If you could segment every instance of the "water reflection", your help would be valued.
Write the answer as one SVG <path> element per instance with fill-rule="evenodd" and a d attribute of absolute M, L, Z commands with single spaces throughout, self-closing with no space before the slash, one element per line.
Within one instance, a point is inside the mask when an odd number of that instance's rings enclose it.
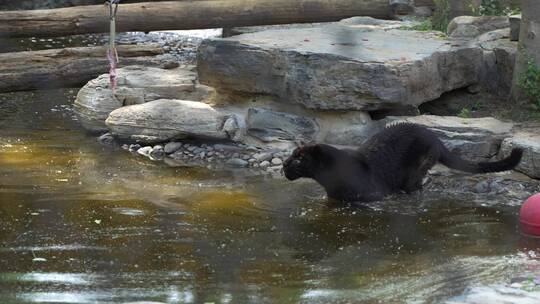
<path fill-rule="evenodd" d="M 516 207 L 484 207 L 467 202 L 437 197 L 404 197 L 358 207 L 335 206 L 328 204 L 320 188 L 309 182 L 291 183 L 231 173 L 169 167 L 130 155 L 113 147 L 102 146 L 80 129 L 72 116 L 70 102 L 74 93 L 68 90 L 0 95 L 0 298 L 3 303 L 78 303 L 148 301 L 175 303 L 400 303 L 405 302 L 436 303 L 461 294 L 471 286 L 503 283 L 516 273 L 521 273 L 531 259 L 517 254 L 525 245 L 517 232 Z M 538 241 L 527 241 L 527 250 L 537 251 Z"/>

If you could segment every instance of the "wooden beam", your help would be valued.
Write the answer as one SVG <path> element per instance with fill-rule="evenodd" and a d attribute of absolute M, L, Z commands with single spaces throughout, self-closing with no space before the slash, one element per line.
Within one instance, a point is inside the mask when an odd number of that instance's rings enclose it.
<path fill-rule="evenodd" d="M 298 23 L 323 22 L 335 21 L 354 16 L 370 16 L 376 18 L 390 18 L 391 10 L 388 0 L 226 0 L 209 0 L 207 1 L 182 1 L 150 2 L 127 4 L 120 5 L 117 18 L 117 32 L 133 31 L 178 30 L 201 29 L 246 26 Z M 0 37 L 25 37 L 64 36 L 76 34 L 97 33 L 104 33 L 109 31 L 109 14 L 107 5 L 93 5 L 53 9 L 48 10 L 10 11 L 0 12 Z"/>
<path fill-rule="evenodd" d="M 0 92 L 20 91 L 24 90 L 80 86 L 94 78 L 109 71 L 109 64 L 106 58 L 106 47 L 79 47 L 77 48 L 53 49 L 48 50 L 7 53 L 0 54 Z M 137 64 L 142 65 L 160 65 L 153 56 L 163 54 L 163 49 L 157 44 L 149 45 L 121 45 L 117 47 L 120 59 L 120 66 Z"/>

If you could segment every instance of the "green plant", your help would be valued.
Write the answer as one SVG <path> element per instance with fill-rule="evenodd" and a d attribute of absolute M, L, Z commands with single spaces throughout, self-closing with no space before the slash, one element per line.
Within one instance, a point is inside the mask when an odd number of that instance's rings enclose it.
<path fill-rule="evenodd" d="M 482 109 L 483 108 L 482 104 L 480 100 L 478 100 L 472 105 L 471 109 L 474 111 L 478 111 Z"/>
<path fill-rule="evenodd" d="M 512 15 L 520 12 L 519 6 L 513 5 L 509 1 L 505 0 L 482 0 L 480 6 L 477 11 L 478 15 L 487 16 L 503 16 Z"/>
<path fill-rule="evenodd" d="M 528 57 L 526 64 L 526 69 L 525 71 L 518 80 L 518 86 L 522 89 L 524 94 L 533 101 L 536 106 L 540 108 L 540 67 L 536 63 L 534 59 Z"/>
<path fill-rule="evenodd" d="M 409 26 L 402 26 L 398 29 L 406 30 L 423 31 L 429 31 L 433 30 L 433 27 L 431 19 L 426 19 L 424 20 L 419 22 L 413 25 Z"/>
<path fill-rule="evenodd" d="M 465 108 L 462 108 L 460 112 L 457 116 L 461 118 L 470 118 L 471 116 L 471 112 L 468 108 L 464 107 Z"/>
<path fill-rule="evenodd" d="M 432 17 L 432 27 L 433 29 L 441 31 L 445 33 L 447 32 L 447 28 L 450 21 L 450 7 L 449 0 L 434 0 L 436 7 Z"/>

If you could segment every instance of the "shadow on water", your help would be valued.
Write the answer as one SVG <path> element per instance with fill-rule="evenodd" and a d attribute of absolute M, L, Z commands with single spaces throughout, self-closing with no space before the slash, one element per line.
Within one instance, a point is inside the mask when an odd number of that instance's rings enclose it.
<path fill-rule="evenodd" d="M 79 303 L 145 301 L 157 301 L 171 303 L 343 303 L 437 303 L 462 293 L 470 286 L 504 283 L 508 278 L 535 262 L 519 254 L 522 247 L 516 220 L 517 207 L 486 207 L 442 197 L 402 197 L 355 207 L 337 206 L 328 203 L 319 187 L 308 181 L 291 182 L 244 176 L 237 173 L 170 167 L 131 155 L 119 149 L 102 146 L 79 128 L 70 107 L 76 91 L 54 90 L 0 95 L 0 297 L 2 303 Z M 535 251 L 537 243 L 528 244 Z"/>

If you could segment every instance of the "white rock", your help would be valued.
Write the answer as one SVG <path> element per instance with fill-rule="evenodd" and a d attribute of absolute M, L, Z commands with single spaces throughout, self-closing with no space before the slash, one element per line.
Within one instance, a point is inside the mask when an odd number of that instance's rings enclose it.
<path fill-rule="evenodd" d="M 284 162 L 279 158 L 273 158 L 271 162 L 274 165 L 280 165 Z"/>

